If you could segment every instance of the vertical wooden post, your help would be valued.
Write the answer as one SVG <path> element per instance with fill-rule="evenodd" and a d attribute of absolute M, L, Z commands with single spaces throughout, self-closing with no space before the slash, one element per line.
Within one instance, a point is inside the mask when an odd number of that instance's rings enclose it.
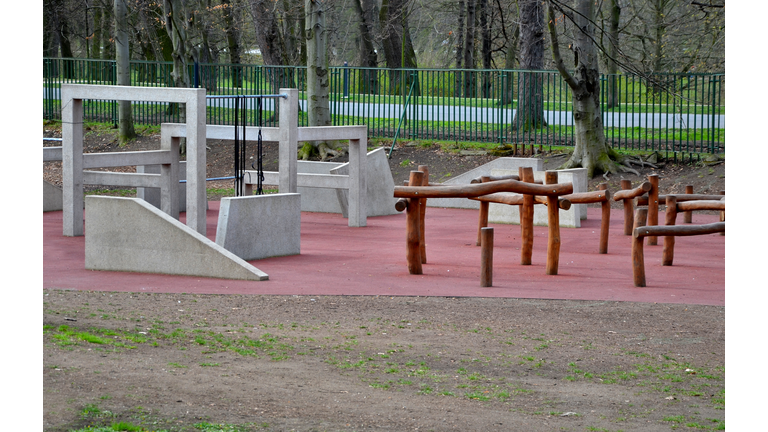
<path fill-rule="evenodd" d="M 674 254 L 675 237 L 670 235 L 671 236 L 665 236 L 663 241 L 662 264 L 664 266 L 671 266 L 673 262 Z M 677 210 L 676 206 L 677 200 L 676 196 L 672 195 L 668 195 L 666 198 L 665 225 L 675 225 L 676 222 Z"/>
<path fill-rule="evenodd" d="M 425 230 L 425 218 L 427 202 L 426 198 L 420 200 L 420 214 L 419 218 L 420 230 L 420 251 L 422 264 L 427 263 L 426 253 Z M 429 186 L 429 168 L 425 165 L 419 165 L 417 170 L 423 173 L 423 178 L 420 186 Z"/>
<path fill-rule="evenodd" d="M 547 252 L 546 275 L 558 275 L 560 243 L 561 245 L 559 221 L 559 208 L 557 196 L 547 196 L 548 224 L 548 243 Z M 545 171 L 545 184 L 558 184 L 558 175 L 557 171 Z"/>
<path fill-rule="evenodd" d="M 635 220 L 633 232 L 632 249 L 632 260 L 634 285 L 637 287 L 646 287 L 646 281 L 644 267 L 644 253 L 643 249 L 644 237 L 637 236 L 636 229 L 639 227 L 645 226 L 649 209 L 641 208 L 637 208 L 635 216 Z"/>
<path fill-rule="evenodd" d="M 601 225 L 599 247 L 599 254 L 607 254 L 610 222 L 610 214 L 611 206 L 607 183 L 602 183 L 597 186 L 599 190 L 605 191 L 605 200 L 601 202 Z"/>
<path fill-rule="evenodd" d="M 624 235 L 632 235 L 632 229 L 634 221 L 634 210 L 633 199 L 623 199 L 624 217 Z M 628 190 L 632 189 L 632 184 L 630 180 L 622 179 L 621 182 L 621 186 L 620 186 L 622 190 Z"/>
<path fill-rule="evenodd" d="M 481 279 L 480 283 L 481 287 L 492 287 L 493 254 L 494 240 L 494 228 L 486 227 L 481 229 Z"/>
<path fill-rule="evenodd" d="M 523 203 L 520 207 L 521 241 L 521 265 L 531 265 L 532 261 L 533 235 L 533 230 L 534 196 L 525 194 L 523 197 Z M 532 183 L 534 182 L 532 167 L 519 167 L 519 173 L 520 181 Z"/>
<path fill-rule="evenodd" d="M 648 203 L 647 226 L 654 226 L 658 225 L 658 209 L 659 203 L 658 204 L 659 187 L 658 189 L 659 182 L 659 178 L 658 174 L 652 174 L 648 176 L 648 178 L 651 185 L 651 189 L 648 193 Z M 657 245 L 657 236 L 648 236 L 648 245 Z"/>
<path fill-rule="evenodd" d="M 481 230 L 487 226 L 488 222 L 489 202 L 480 201 L 480 205 L 478 223 L 478 228 L 476 245 L 481 247 L 482 243 L 481 234 Z M 488 176 L 481 176 L 481 183 L 488 182 L 491 178 Z"/>
<path fill-rule="evenodd" d="M 684 223 L 692 223 L 692 212 L 690 211 L 686 211 L 683 213 L 684 219 Z M 685 188 L 685 193 L 688 194 L 693 194 L 693 186 L 688 184 Z"/>
<path fill-rule="evenodd" d="M 420 199 L 410 198 L 406 210 L 407 263 L 410 274 L 423 274 L 420 250 Z M 420 186 L 422 183 L 423 173 L 419 171 L 410 171 L 409 186 Z"/>

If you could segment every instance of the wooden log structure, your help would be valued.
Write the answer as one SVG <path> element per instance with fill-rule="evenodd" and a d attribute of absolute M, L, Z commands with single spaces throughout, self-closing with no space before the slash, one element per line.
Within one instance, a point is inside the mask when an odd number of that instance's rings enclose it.
<path fill-rule="evenodd" d="M 420 166 L 420 171 L 412 171 L 409 180 L 409 186 L 394 187 L 394 197 L 398 198 L 394 207 L 399 211 L 406 210 L 406 257 L 410 274 L 423 274 L 422 264 L 426 263 L 423 233 L 425 229 L 422 211 L 426 198 L 467 198 L 474 199 L 491 194 L 500 193 L 513 193 L 522 194 L 525 208 L 527 203 L 530 208 L 530 222 L 529 227 L 530 235 L 529 246 L 532 251 L 533 233 L 533 211 L 534 196 L 539 195 L 545 197 L 549 206 L 557 216 L 555 227 L 550 226 L 550 236 L 555 238 L 550 242 L 553 246 L 548 247 L 548 274 L 556 274 L 559 255 L 559 207 L 564 206 L 570 208 L 570 203 L 566 200 L 561 200 L 561 195 L 573 194 L 573 185 L 569 183 L 557 184 L 556 180 L 551 184 L 539 185 L 533 183 L 533 172 L 531 168 L 521 168 L 521 177 L 529 182 L 510 179 L 465 185 L 442 185 L 438 187 L 428 186 L 428 167 Z M 487 224 L 487 219 L 483 223 L 481 217 L 481 223 Z M 483 241 L 480 237 L 481 246 Z M 524 259 L 525 254 L 521 252 Z"/>
<path fill-rule="evenodd" d="M 471 180 L 469 184 L 483 183 L 481 182 L 493 181 L 506 180 L 510 179 L 515 180 L 520 180 L 520 175 L 505 175 L 503 176 L 485 176 L 477 177 Z M 535 181 L 532 183 L 539 184 L 545 184 L 541 181 Z M 489 180 L 482 180 L 487 177 Z"/>
<path fill-rule="evenodd" d="M 646 287 L 643 244 L 645 237 L 660 236 L 665 236 L 662 264 L 666 266 L 672 265 L 674 254 L 674 237 L 712 234 L 725 232 L 725 222 L 721 222 L 699 225 L 688 225 L 682 226 L 674 225 L 675 218 L 680 209 L 680 203 L 676 202 L 677 197 L 671 196 L 666 199 L 667 208 L 665 226 L 645 226 L 648 209 L 644 208 L 637 209 L 635 216 L 635 227 L 633 231 L 632 253 L 633 275 L 633 280 L 636 287 Z"/>
<path fill-rule="evenodd" d="M 420 202 L 420 253 L 422 264 L 427 263 L 426 252 L 425 227 L 425 217 L 426 213 L 427 199 L 421 199 Z M 417 170 L 423 173 L 422 186 L 429 186 L 429 171 L 427 165 L 419 165 Z"/>
<path fill-rule="evenodd" d="M 614 201 L 623 201 L 624 217 L 624 235 L 631 236 L 634 222 L 634 206 L 633 201 L 634 199 L 647 193 L 652 188 L 651 183 L 647 181 L 642 183 L 639 187 L 633 188 L 630 180 L 623 179 L 621 182 L 621 190 L 617 191 L 613 196 Z"/>
<path fill-rule="evenodd" d="M 688 224 L 692 223 L 692 212 L 690 211 L 685 211 L 684 214 L 684 223 L 688 223 Z M 693 194 L 693 186 L 688 184 L 685 188 L 685 194 L 689 195 Z"/>
<path fill-rule="evenodd" d="M 523 196 L 523 203 L 520 209 L 521 247 L 521 265 L 532 265 L 532 255 L 534 235 L 533 223 L 534 211 L 534 196 L 527 194 Z M 519 176 L 523 182 L 532 183 L 534 179 L 532 167 L 519 167 Z"/>
<path fill-rule="evenodd" d="M 557 275 L 559 264 L 559 254 L 561 242 L 559 226 L 559 207 L 557 201 L 558 196 L 548 196 L 548 241 L 547 252 L 546 269 L 545 273 L 548 275 Z M 557 171 L 545 171 L 545 185 L 553 185 L 558 183 L 558 175 Z"/>

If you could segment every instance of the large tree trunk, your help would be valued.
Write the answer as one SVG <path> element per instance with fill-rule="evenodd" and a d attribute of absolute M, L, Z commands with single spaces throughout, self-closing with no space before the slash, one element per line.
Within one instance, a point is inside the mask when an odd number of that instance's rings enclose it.
<path fill-rule="evenodd" d="M 241 65 L 240 67 L 242 50 L 240 44 L 240 33 L 235 22 L 235 12 L 231 1 L 227 0 L 222 0 L 221 3 L 224 17 L 225 31 L 229 56 L 229 61 L 231 65 L 230 76 L 233 87 L 240 88 L 243 86 L 243 71 Z"/>
<path fill-rule="evenodd" d="M 520 0 L 520 69 L 532 71 L 541 71 L 543 67 L 544 45 L 544 6 L 540 0 Z M 519 76 L 517 109 L 513 123 L 513 128 L 522 131 L 529 131 L 546 126 L 543 105 L 543 76 L 541 72 L 521 72 Z"/>
<path fill-rule="evenodd" d="M 597 172 L 610 173 L 616 172 L 621 168 L 611 158 L 621 159 L 617 153 L 610 148 L 605 139 L 600 104 L 600 82 L 598 54 L 595 42 L 594 5 L 592 0 L 576 0 L 575 11 L 573 20 L 576 27 L 574 31 L 574 49 L 575 69 L 573 75 L 566 69 L 560 54 L 555 24 L 554 12 L 550 3 L 548 25 L 551 39 L 553 56 L 557 69 L 573 92 L 573 104 L 575 132 L 575 147 L 571 158 L 563 164 L 562 169 L 581 167 L 586 168 L 588 177 L 593 177 Z"/>
<path fill-rule="evenodd" d="M 519 36 L 519 25 L 514 23 L 514 28 L 512 32 L 512 37 L 507 39 L 505 59 L 504 70 L 505 70 L 502 76 L 503 87 L 501 91 L 501 105 L 508 105 L 513 103 L 515 95 L 514 76 L 515 61 L 517 57 L 517 51 Z"/>
<path fill-rule="evenodd" d="M 398 68 L 413 69 L 418 68 L 407 19 L 406 0 L 383 0 L 380 12 L 380 19 L 383 36 L 382 42 L 387 66 L 390 70 L 390 84 L 389 89 L 391 94 L 399 94 L 406 96 L 412 83 L 414 84 L 414 96 L 419 94 L 418 79 L 414 83 L 414 78 L 410 72 L 393 70 Z"/>
<path fill-rule="evenodd" d="M 251 0 L 251 9 L 255 30 L 256 42 L 260 49 L 264 64 L 270 66 L 284 66 L 290 64 L 276 14 L 273 8 L 275 2 L 268 0 Z M 277 93 L 281 87 L 296 88 L 293 74 L 281 67 L 272 68 L 266 67 L 267 73 L 273 93 Z"/>
<path fill-rule="evenodd" d="M 489 17 L 489 9 L 488 0 L 479 0 L 478 4 L 481 39 L 481 50 L 482 66 L 485 71 L 482 74 L 481 89 L 483 98 L 490 98 L 492 86 L 491 72 L 487 71 L 492 68 L 492 56 L 491 23 Z"/>
<path fill-rule="evenodd" d="M 359 18 L 360 45 L 359 62 L 361 67 L 368 68 L 376 68 L 378 65 L 378 58 L 373 43 L 371 12 L 372 5 L 370 1 L 366 0 L 352 0 Z M 359 93 L 378 94 L 379 88 L 379 84 L 377 71 L 372 69 L 361 69 L 359 76 Z"/>
<path fill-rule="evenodd" d="M 115 33 L 117 76 L 117 84 L 123 86 L 131 86 L 129 36 L 127 28 L 127 11 L 126 0 L 114 0 Z M 119 128 L 119 142 L 124 143 L 136 137 L 136 133 L 134 128 L 131 105 L 131 101 L 119 101 L 118 106 Z"/>
<path fill-rule="evenodd" d="M 467 0 L 467 14 L 466 31 L 463 50 L 465 72 L 464 73 L 463 84 L 464 92 L 463 90 L 464 97 L 476 97 L 475 72 L 474 48 L 475 40 L 476 4 L 476 0 Z"/>
<path fill-rule="evenodd" d="M 605 102 L 606 107 L 610 109 L 619 106 L 618 75 L 618 67 L 615 61 L 618 55 L 619 32 L 619 28 L 621 9 L 617 0 L 609 0 L 609 6 L 610 12 L 609 19 L 608 42 L 606 48 L 607 54 L 606 67 L 607 80 Z"/>
<path fill-rule="evenodd" d="M 458 71 L 464 67 L 463 62 L 464 37 L 465 25 L 465 0 L 459 0 L 458 5 L 457 41 L 455 48 L 456 55 L 455 66 L 456 71 L 455 74 L 455 89 L 454 94 L 457 98 L 463 96 L 462 85 L 462 77 L 460 72 Z"/>
<path fill-rule="evenodd" d="M 308 120 L 309 126 L 331 126 L 331 119 L 329 105 L 329 79 L 327 42 L 328 38 L 328 29 L 326 28 L 325 7 L 319 0 L 305 0 L 306 22 L 305 32 L 307 52 L 307 88 Z M 315 142 L 307 142 L 299 151 L 299 156 L 305 161 L 317 152 L 324 161 L 330 154 L 337 155 L 336 151 L 331 148 L 332 144 L 327 142 L 319 141 Z"/>

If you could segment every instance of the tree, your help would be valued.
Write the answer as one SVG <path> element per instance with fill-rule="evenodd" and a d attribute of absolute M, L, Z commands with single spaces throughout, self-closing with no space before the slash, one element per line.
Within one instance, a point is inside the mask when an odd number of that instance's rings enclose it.
<path fill-rule="evenodd" d="M 418 67 L 408 24 L 408 0 L 383 0 L 379 15 L 382 33 L 382 41 L 387 67 L 391 69 L 390 74 L 390 93 L 406 95 L 415 78 L 409 73 L 393 70 L 399 68 L 414 69 Z M 414 95 L 419 95 L 418 80 L 415 80 Z"/>
<path fill-rule="evenodd" d="M 518 95 L 518 103 L 512 128 L 522 131 L 528 131 L 547 126 L 544 118 L 543 97 L 543 77 L 540 71 L 543 69 L 543 62 L 545 49 L 544 28 L 544 6 L 541 0 L 520 0 L 520 31 L 519 50 L 520 68 L 531 72 L 521 72 L 519 76 Z"/>
<path fill-rule="evenodd" d="M 328 51 L 327 47 L 328 33 L 325 22 L 325 6 L 321 0 L 305 0 L 305 10 L 307 14 L 305 31 L 307 52 L 307 86 L 308 122 L 310 126 L 331 126 L 331 121 L 329 102 L 329 88 Z M 338 152 L 330 147 L 329 143 L 322 141 L 308 142 L 299 150 L 299 157 L 305 161 L 315 154 L 319 152 L 321 159 L 325 160 L 329 154 L 338 155 Z"/>
<path fill-rule="evenodd" d="M 377 53 L 374 47 L 373 26 L 372 16 L 374 15 L 375 4 L 370 0 L 354 0 L 352 1 L 359 18 L 359 31 L 360 35 L 359 60 L 360 66 L 367 68 L 376 68 L 378 65 L 378 58 Z M 359 86 L 362 93 L 378 94 L 379 88 L 379 83 L 377 71 L 366 69 L 360 70 L 359 81 Z"/>
<path fill-rule="evenodd" d="M 598 59 L 598 51 L 595 41 L 595 6 L 593 0 L 574 0 L 575 6 L 565 11 L 563 5 L 555 0 L 550 0 L 548 11 L 548 27 L 550 35 L 553 59 L 557 69 L 572 91 L 575 132 L 575 146 L 571 157 L 559 168 L 564 169 L 580 167 L 586 168 L 588 177 L 592 177 L 600 171 L 606 174 L 621 171 L 633 171 L 630 167 L 619 164 L 625 162 L 624 158 L 609 146 L 605 138 L 600 103 L 600 81 Z M 556 27 L 555 6 L 575 24 L 573 50 L 575 70 L 571 73 L 565 66 L 560 51 Z"/>
<path fill-rule="evenodd" d="M 130 56 L 128 26 L 128 17 L 126 0 L 114 0 L 115 34 L 117 75 L 117 84 L 123 86 L 131 86 L 130 63 Z M 136 137 L 136 133 L 134 128 L 131 105 L 131 101 L 118 101 L 119 130 L 119 142 L 124 143 Z"/>

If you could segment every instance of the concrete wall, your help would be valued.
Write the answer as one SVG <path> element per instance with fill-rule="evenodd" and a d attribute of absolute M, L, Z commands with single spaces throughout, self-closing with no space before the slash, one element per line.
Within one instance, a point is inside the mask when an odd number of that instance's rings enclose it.
<path fill-rule="evenodd" d="M 87 218 L 87 232 L 85 236 L 85 269 L 169 274 L 259 281 L 268 279 L 268 275 L 210 240 L 206 237 L 144 201 L 136 198 L 97 196 L 86 196 L 85 201 Z"/>
<path fill-rule="evenodd" d="M 63 209 L 62 189 L 43 180 L 43 212 L 55 211 L 59 211 Z"/>

